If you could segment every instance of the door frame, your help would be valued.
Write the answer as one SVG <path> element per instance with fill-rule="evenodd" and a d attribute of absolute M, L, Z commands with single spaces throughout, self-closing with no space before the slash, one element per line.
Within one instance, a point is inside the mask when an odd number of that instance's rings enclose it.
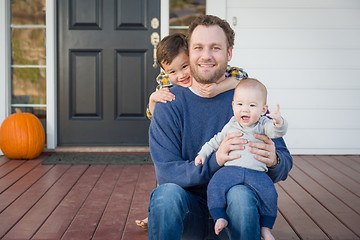
<path fill-rule="evenodd" d="M 56 18 L 57 20 L 56 11 L 56 0 L 46 0 L 46 32 L 47 40 L 46 38 L 47 66 L 46 76 L 47 82 L 47 117 L 46 121 L 47 129 L 47 149 L 55 149 L 57 146 L 57 78 L 57 67 L 58 67 L 56 51 L 57 47 L 57 38 L 56 33 L 57 25 Z M 160 29 L 160 33 L 161 37 L 168 35 L 169 31 L 169 0 L 161 0 L 160 19 L 161 25 Z"/>
<path fill-rule="evenodd" d="M 10 35 L 11 37 L 10 28 L 10 11 L 7 10 L 10 9 L 10 0 L 8 1 L 0 1 L 0 125 L 10 113 L 10 70 L 10 62 L 11 58 L 10 47 Z M 0 155 L 4 154 L 0 149 Z"/>
<path fill-rule="evenodd" d="M 46 93 L 47 113 L 46 117 L 47 147 L 49 149 L 55 149 L 57 145 L 57 53 L 57 34 L 56 36 L 57 28 L 57 17 L 56 13 L 57 11 L 56 7 L 57 5 L 56 0 L 46 0 Z"/>

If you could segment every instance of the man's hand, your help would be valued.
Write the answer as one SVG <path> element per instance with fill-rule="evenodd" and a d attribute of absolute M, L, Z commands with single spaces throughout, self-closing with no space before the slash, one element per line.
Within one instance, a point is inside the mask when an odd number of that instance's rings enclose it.
<path fill-rule="evenodd" d="M 229 161 L 242 157 L 239 155 L 233 155 L 229 156 L 229 152 L 235 150 L 243 150 L 246 148 L 242 145 L 247 144 L 248 141 L 245 139 L 239 138 L 244 134 L 240 132 L 235 132 L 237 133 L 231 133 L 227 135 L 220 145 L 216 153 L 216 159 L 219 166 L 223 166 L 227 161 Z"/>
<path fill-rule="evenodd" d="M 263 141 L 265 143 L 255 142 L 249 142 L 250 152 L 255 154 L 255 159 L 256 159 L 266 164 L 267 167 L 271 167 L 276 165 L 277 161 L 276 151 L 274 142 L 268 137 L 264 135 L 258 134 L 253 135 L 258 139 Z"/>

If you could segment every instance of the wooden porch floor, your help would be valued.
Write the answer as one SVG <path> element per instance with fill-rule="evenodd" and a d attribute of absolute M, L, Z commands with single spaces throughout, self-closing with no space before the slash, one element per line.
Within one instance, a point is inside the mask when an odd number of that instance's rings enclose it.
<path fill-rule="evenodd" d="M 4 157 L 0 157 L 0 239 L 95 239 L 108 240 L 112 239 L 133 240 L 147 239 L 147 232 L 137 227 L 134 223 L 135 219 L 140 219 L 146 216 L 149 194 L 156 185 L 154 169 L 151 165 L 104 166 L 64 165 L 41 165 L 42 161 L 50 155 L 45 153 L 37 159 L 29 161 L 8 160 Z M 279 208 L 278 216 L 273 232 L 276 239 L 360 239 L 360 156 L 294 156 L 294 166 L 287 181 L 276 184 L 279 196 L 278 204 Z"/>

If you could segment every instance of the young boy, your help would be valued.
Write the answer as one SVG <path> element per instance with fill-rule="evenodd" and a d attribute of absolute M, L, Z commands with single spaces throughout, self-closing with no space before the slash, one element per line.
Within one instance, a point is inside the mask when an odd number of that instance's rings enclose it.
<path fill-rule="evenodd" d="M 215 233 L 218 234 L 228 225 L 226 214 L 226 200 L 225 196 L 227 192 L 232 186 L 240 184 L 248 186 L 257 192 L 260 200 L 260 218 L 261 234 L 264 240 L 274 239 L 270 231 L 274 224 L 277 212 L 277 193 L 272 181 L 265 172 L 268 170 L 266 164 L 254 159 L 254 154 L 250 153 L 249 149 L 246 145 L 244 150 L 231 152 L 230 155 L 241 154 L 240 158 L 225 163 L 225 166 L 217 171 L 209 182 L 207 193 L 208 198 L 208 207 L 211 215 L 215 222 Z M 278 104 L 276 111 L 273 111 L 263 116 L 269 108 L 266 104 L 267 92 L 266 87 L 256 79 L 249 78 L 243 80 L 236 86 L 232 103 L 234 115 L 224 127 L 221 132 L 215 135 L 209 142 L 205 143 L 195 159 L 195 163 L 197 166 L 204 163 L 207 157 L 217 150 L 228 133 L 235 132 L 243 132 L 243 137 L 249 141 L 260 141 L 255 139 L 254 134 L 264 134 L 271 138 L 275 138 L 282 137 L 287 132 L 287 122 L 281 117 Z M 264 151 L 264 157 L 269 157 L 269 152 Z M 271 119 L 267 118 L 266 116 L 273 118 Z"/>
<path fill-rule="evenodd" d="M 161 102 L 166 103 L 167 101 L 171 101 L 175 99 L 175 95 L 170 92 L 168 89 L 174 85 L 178 85 L 187 88 L 192 86 L 192 78 L 189 63 L 188 49 L 186 36 L 180 33 L 176 33 L 166 37 L 160 41 L 157 50 L 157 59 L 159 64 L 164 70 L 157 78 L 158 85 L 156 91 L 151 94 L 149 100 L 149 104 L 147 110 L 147 117 L 151 119 L 156 103 Z M 213 97 L 221 93 L 235 88 L 239 81 L 240 80 L 249 76 L 242 69 L 228 66 L 225 75 L 225 80 L 218 84 L 219 88 L 212 88 L 213 85 L 208 85 L 202 89 L 201 95 L 205 97 Z"/>
<path fill-rule="evenodd" d="M 175 99 L 175 95 L 170 92 L 168 89 L 174 85 L 178 85 L 187 88 L 192 86 L 192 77 L 189 64 L 189 60 L 187 40 L 185 35 L 180 33 L 176 33 L 166 37 L 160 41 L 157 50 L 157 58 L 159 65 L 165 70 L 159 74 L 157 78 L 158 85 L 155 92 L 150 95 L 149 102 L 146 113 L 148 118 L 151 119 L 153 113 L 157 102 L 161 102 L 166 103 L 167 101 L 171 101 Z M 221 93 L 234 88 L 239 82 L 241 80 L 248 77 L 247 73 L 240 68 L 228 66 L 225 75 L 225 80 L 218 84 L 219 88 L 212 88 L 213 85 L 209 84 L 203 88 L 201 94 L 206 97 L 213 97 Z M 147 229 L 148 218 L 141 220 L 136 220 L 136 224 L 140 227 Z"/>

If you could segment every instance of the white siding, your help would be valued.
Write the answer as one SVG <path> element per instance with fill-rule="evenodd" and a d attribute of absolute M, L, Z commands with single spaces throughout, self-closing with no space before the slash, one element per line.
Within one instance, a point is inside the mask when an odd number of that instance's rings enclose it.
<path fill-rule="evenodd" d="M 260 79 L 269 89 L 269 107 L 273 108 L 279 102 L 283 114 L 289 121 L 289 130 L 285 138 L 289 148 L 293 154 L 360 154 L 360 120 L 360 0 L 354 0 L 239 0 L 222 1 L 226 6 L 225 17 L 234 29 L 236 33 L 235 45 L 231 65 L 241 67 L 248 72 L 250 76 Z M 209 8 L 208 13 L 213 13 Z"/>

